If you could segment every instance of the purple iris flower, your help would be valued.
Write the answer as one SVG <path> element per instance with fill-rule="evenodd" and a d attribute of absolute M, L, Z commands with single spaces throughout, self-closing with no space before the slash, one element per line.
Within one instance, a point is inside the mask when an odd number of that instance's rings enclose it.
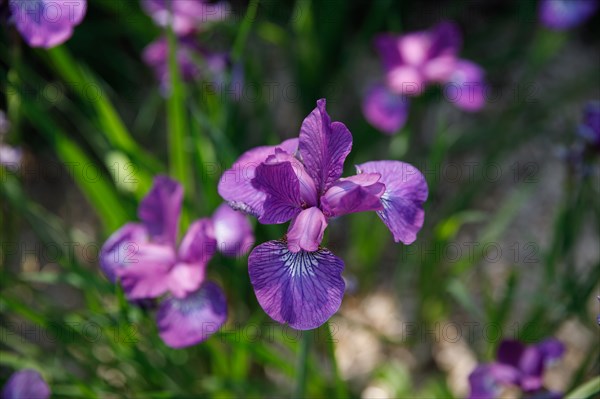
<path fill-rule="evenodd" d="M 172 19 L 173 26 L 173 30 L 178 36 L 183 36 L 198 30 L 207 22 L 220 21 L 226 19 L 229 14 L 229 6 L 226 2 L 214 3 L 209 3 L 203 0 L 142 0 L 142 7 L 153 19 L 158 26 L 167 26 Z"/>
<path fill-rule="evenodd" d="M 4 386 L 1 393 L 1 399 L 46 399 L 50 397 L 51 392 L 49 387 L 42 377 L 36 370 L 26 369 L 14 373 L 9 379 Z"/>
<path fill-rule="evenodd" d="M 594 14 L 598 8 L 598 0 L 542 0 L 539 7 L 539 17 L 544 25 L 549 28 L 555 30 L 566 30 L 577 26 L 584 22 Z"/>
<path fill-rule="evenodd" d="M 453 103 L 458 107 L 466 111 L 477 111 L 485 105 L 485 92 L 487 88 L 484 77 L 484 70 L 476 64 L 470 61 L 461 59 L 456 62 L 455 68 L 445 84 L 444 92 L 446 99 Z"/>
<path fill-rule="evenodd" d="M 291 221 L 286 236 L 281 240 L 270 241 L 257 246 L 249 256 L 249 273 L 258 301 L 268 315 L 280 323 L 287 323 L 293 328 L 303 330 L 316 328 L 329 319 L 339 308 L 344 292 L 345 285 L 341 275 L 345 264 L 329 250 L 320 246 L 325 229 L 332 218 L 355 212 L 375 210 L 391 231 L 396 242 L 412 243 L 423 224 L 424 216 L 422 205 L 428 194 L 427 184 L 422 174 L 413 166 L 397 161 L 383 161 L 369 162 L 357 166 L 358 175 L 341 178 L 345 158 L 352 148 L 352 135 L 343 123 L 331 121 L 326 111 L 326 101 L 322 99 L 317 102 L 317 106 L 303 122 L 298 139 L 290 139 L 277 146 L 258 147 L 244 153 L 222 177 L 219 183 L 219 193 L 233 207 L 254 215 L 262 224 L 278 224 Z"/>
<path fill-rule="evenodd" d="M 176 57 L 182 80 L 188 82 L 198 80 L 203 77 L 218 81 L 224 80 L 224 74 L 229 62 L 227 54 L 221 53 L 212 53 L 205 50 L 198 46 L 193 37 L 178 38 Z M 157 79 L 160 83 L 161 91 L 164 95 L 168 95 L 170 88 L 169 66 L 168 61 L 169 54 L 168 47 L 168 42 L 165 37 L 161 37 L 147 46 L 144 50 L 142 57 L 145 63 L 152 68 Z"/>
<path fill-rule="evenodd" d="M 547 339 L 538 344 L 527 346 L 515 340 L 505 340 L 500 343 L 497 355 L 497 361 L 489 364 L 480 365 L 469 375 L 469 381 L 471 388 L 470 399 L 495 399 L 504 385 L 516 386 L 529 395 L 542 398 L 560 398 L 561 394 L 544 390 L 543 385 L 543 372 L 548 364 L 560 358 L 565 350 L 562 343 L 554 339 Z"/>
<path fill-rule="evenodd" d="M 385 85 L 377 84 L 370 88 L 363 100 L 362 107 L 363 113 L 368 122 L 376 128 L 387 134 L 396 134 L 404 125 L 408 117 L 409 103 L 408 97 L 395 93 L 388 89 Z"/>
<path fill-rule="evenodd" d="M 217 249 L 217 239 L 228 254 L 238 255 L 247 250 L 253 241 L 252 231 L 244 215 L 235 216 L 220 208 L 213 219 L 203 218 L 192 223 L 177 247 L 177 236 L 183 196 L 183 188 L 179 183 L 164 176 L 157 176 L 151 190 L 142 201 L 137 214 L 143 223 L 128 223 L 111 235 L 100 250 L 100 265 L 105 275 L 114 283 L 119 278 L 128 299 L 133 301 L 169 295 L 160 303 L 157 315 L 157 322 L 161 338 L 171 347 L 183 347 L 203 341 L 220 327 L 227 319 L 227 308 L 224 294 L 216 284 L 206 281 L 205 274 L 207 264 Z M 231 224 L 225 228 L 222 224 Z"/>
<path fill-rule="evenodd" d="M 87 0 L 9 0 L 9 5 L 13 21 L 17 29 L 29 46 L 34 47 L 51 48 L 63 43 L 71 37 L 75 26 L 79 25 L 82 21 L 86 12 L 87 6 Z"/>

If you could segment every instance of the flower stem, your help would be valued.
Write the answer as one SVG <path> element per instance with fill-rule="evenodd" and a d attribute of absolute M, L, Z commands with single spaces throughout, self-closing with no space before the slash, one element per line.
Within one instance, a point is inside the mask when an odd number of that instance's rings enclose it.
<path fill-rule="evenodd" d="M 296 387 L 294 398 L 301 399 L 305 397 L 306 385 L 307 374 L 308 368 L 308 356 L 310 345 L 311 331 L 302 331 L 302 336 L 299 347 L 297 368 Z"/>

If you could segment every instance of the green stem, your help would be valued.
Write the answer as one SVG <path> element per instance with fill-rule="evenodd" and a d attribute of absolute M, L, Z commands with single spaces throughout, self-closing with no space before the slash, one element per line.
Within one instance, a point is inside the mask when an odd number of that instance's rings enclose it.
<path fill-rule="evenodd" d="M 295 393 L 294 398 L 301 399 L 305 397 L 306 385 L 307 374 L 308 368 L 308 356 L 310 345 L 311 331 L 303 331 L 298 354 L 297 372 L 296 383 L 296 389 Z"/>
<path fill-rule="evenodd" d="M 324 326 L 326 334 L 326 343 L 328 355 L 330 359 L 332 371 L 334 379 L 334 389 L 336 398 L 348 398 L 348 393 L 346 387 L 343 381 L 340 376 L 335 355 L 334 338 L 331 329 L 330 323 L 328 321 Z"/>
<path fill-rule="evenodd" d="M 232 54 L 232 58 L 234 62 L 238 62 L 241 56 L 251 28 L 256 18 L 257 11 L 259 3 L 259 0 L 251 0 L 246 13 L 242 22 L 233 46 Z"/>

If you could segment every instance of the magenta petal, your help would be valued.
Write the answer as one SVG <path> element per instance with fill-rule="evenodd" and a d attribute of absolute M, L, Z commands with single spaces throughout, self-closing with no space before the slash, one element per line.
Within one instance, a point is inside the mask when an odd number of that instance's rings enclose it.
<path fill-rule="evenodd" d="M 271 164 L 263 163 L 256 168 L 256 175 L 252 182 L 255 188 L 259 189 L 266 194 L 266 198 L 263 204 L 263 210 L 258 218 L 260 223 L 267 224 L 276 224 L 286 222 L 300 212 L 302 204 L 300 192 L 300 185 L 299 180 L 290 162 L 283 162 L 281 163 Z"/>
<path fill-rule="evenodd" d="M 196 221 L 191 224 L 182 240 L 178 250 L 178 259 L 183 262 L 190 262 L 188 263 L 198 262 L 206 264 L 212 257 L 216 251 L 217 245 L 214 236 L 214 230 L 212 221 L 207 218 L 203 218 Z"/>
<path fill-rule="evenodd" d="M 392 233 L 396 242 L 402 241 L 405 245 L 416 241 L 416 235 L 423 225 L 424 217 L 423 202 L 427 199 L 428 191 L 426 180 L 420 171 L 411 165 L 398 161 L 372 161 L 357 166 L 358 173 L 378 173 L 382 176 L 380 181 L 387 187 L 381 198 L 383 209 L 376 212 Z"/>
<path fill-rule="evenodd" d="M 241 155 L 231 168 L 224 172 L 218 184 L 218 191 L 222 198 L 228 202 L 231 207 L 253 215 L 259 217 L 263 211 L 263 203 L 266 198 L 266 194 L 253 186 L 251 182 L 255 176 L 256 168 L 262 163 L 271 155 L 275 154 L 275 149 L 279 148 L 290 154 L 296 153 L 298 145 L 298 139 L 290 139 L 285 141 L 278 146 L 268 146 L 258 147 L 250 150 Z"/>
<path fill-rule="evenodd" d="M 229 6 L 225 3 L 209 3 L 203 0 L 142 0 L 142 6 L 147 14 L 151 16 L 157 25 L 165 27 L 172 21 L 172 27 L 174 32 L 178 35 L 186 35 L 191 33 L 195 30 L 199 30 L 203 24 L 213 21 L 217 21 L 226 19 L 229 13 Z"/>
<path fill-rule="evenodd" d="M 49 387 L 42 377 L 36 370 L 26 369 L 13 373 L 4 386 L 1 393 L 1 397 L 4 399 L 46 399 L 50 397 L 51 392 Z"/>
<path fill-rule="evenodd" d="M 317 250 L 323 239 L 323 235 L 327 225 L 327 221 L 321 210 L 317 207 L 311 207 L 300 212 L 293 220 L 287 233 L 287 239 L 288 249 L 292 252 L 296 253 L 302 250 L 309 252 L 313 252 Z"/>
<path fill-rule="evenodd" d="M 319 196 L 342 175 L 344 162 L 352 147 L 352 135 L 345 125 L 340 122 L 331 122 L 330 118 L 326 111 L 326 99 L 319 99 L 317 103 L 317 107 L 305 118 L 302 124 L 299 139 L 299 154 L 307 172 L 315 182 Z"/>
<path fill-rule="evenodd" d="M 176 244 L 179 220 L 183 198 L 183 188 L 179 183 L 165 176 L 157 176 L 154 180 L 153 185 L 149 193 L 143 199 L 138 209 L 138 216 L 147 228 L 153 242 L 173 246 Z"/>
<path fill-rule="evenodd" d="M 393 134 L 398 132 L 404 125 L 408 117 L 409 105 L 409 101 L 407 97 L 391 92 L 385 85 L 374 85 L 368 92 L 364 98 L 362 104 L 363 113 L 367 121 L 377 129 L 387 134 Z"/>
<path fill-rule="evenodd" d="M 17 29 L 23 37 L 30 47 L 52 48 L 63 43 L 72 36 L 74 27 L 81 23 L 86 12 L 87 6 L 87 0 L 79 0 L 75 1 L 69 0 L 9 0 L 9 4 L 13 20 Z"/>
<path fill-rule="evenodd" d="M 212 217 L 213 226 L 218 250 L 225 255 L 232 257 L 241 256 L 249 252 L 254 243 L 254 237 L 252 227 L 246 215 L 233 209 L 227 204 L 224 203 L 218 207 Z"/>
<path fill-rule="evenodd" d="M 485 94 L 487 87 L 484 77 L 484 70 L 475 63 L 465 60 L 459 60 L 444 89 L 444 94 L 447 99 L 461 109 L 468 111 L 477 111 L 485 105 Z"/>
<path fill-rule="evenodd" d="M 119 269 L 124 268 L 132 264 L 133 259 L 137 252 L 138 244 L 147 242 L 148 238 L 148 234 L 146 229 L 143 225 L 136 223 L 128 223 L 112 234 L 103 245 L 99 254 L 99 260 L 100 266 L 103 272 L 110 281 L 114 283 Z"/>
<path fill-rule="evenodd" d="M 344 266 L 344 262 L 328 250 L 324 248 L 314 252 L 303 252 L 293 253 L 289 251 L 285 242 L 281 241 L 270 241 L 257 246 L 250 255 L 248 262 L 250 280 L 253 285 L 258 302 L 269 316 L 280 323 L 287 323 L 293 328 L 300 330 L 314 329 L 326 322 L 339 308 L 344 293 L 345 285 L 341 276 Z"/>
<path fill-rule="evenodd" d="M 176 261 L 176 256 L 174 248 L 167 245 L 162 245 L 150 243 L 136 243 L 137 247 L 128 260 L 130 264 L 125 268 L 117 269 L 117 275 L 120 279 L 123 288 L 128 299 L 132 300 L 148 298 L 155 298 L 169 291 L 170 285 L 169 273 Z"/>
<path fill-rule="evenodd" d="M 169 346 L 173 348 L 181 348 L 197 344 L 205 340 L 217 331 L 225 322 L 227 318 L 227 305 L 225 295 L 219 286 L 211 282 L 205 282 L 198 290 L 181 299 L 173 298 L 168 298 L 161 303 L 157 313 L 157 322 L 160 338 Z"/>
<path fill-rule="evenodd" d="M 362 174 L 340 179 L 331 187 L 327 191 L 321 199 L 321 207 L 326 215 L 330 217 L 340 216 L 345 214 L 366 211 L 378 211 L 384 209 L 381 201 L 381 197 L 385 191 L 386 186 L 380 182 L 381 175 L 377 173 L 362 173 Z"/>
<path fill-rule="evenodd" d="M 512 385 L 517 384 L 519 377 L 519 372 L 513 367 L 496 363 L 479 365 L 469 376 L 470 392 L 468 399 L 496 399 L 501 389 L 501 385 Z"/>

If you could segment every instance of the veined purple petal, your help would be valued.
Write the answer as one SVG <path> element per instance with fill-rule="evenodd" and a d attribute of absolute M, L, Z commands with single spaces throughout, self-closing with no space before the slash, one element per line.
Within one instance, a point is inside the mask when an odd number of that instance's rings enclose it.
<path fill-rule="evenodd" d="M 366 211 L 378 211 L 383 210 L 383 206 L 381 202 L 381 196 L 385 193 L 386 186 L 380 182 L 381 176 L 379 173 L 362 173 L 362 174 L 340 179 L 332 186 L 327 191 L 321 199 L 321 207 L 324 213 L 329 217 L 335 217 L 350 213 Z"/>
<path fill-rule="evenodd" d="M 2 399 L 46 399 L 50 397 L 51 392 L 49 387 L 42 377 L 36 370 L 26 369 L 13 373 L 2 389 L 1 395 Z"/>
<path fill-rule="evenodd" d="M 245 212 L 259 218 L 263 211 L 263 204 L 266 198 L 266 194 L 253 186 L 251 182 L 255 176 L 256 168 L 270 156 L 274 154 L 276 148 L 280 148 L 288 153 L 293 154 L 297 151 L 298 145 L 298 139 L 289 139 L 277 146 L 268 146 L 258 147 L 250 150 L 241 155 L 231 168 L 224 172 L 220 179 L 218 186 L 218 191 L 222 198 L 227 201 L 232 208 Z"/>
<path fill-rule="evenodd" d="M 213 224 L 211 220 L 207 218 L 203 218 L 196 221 L 191 224 L 182 240 L 178 250 L 178 259 L 183 262 L 194 263 L 198 263 L 207 264 L 216 251 L 217 246 Z"/>
<path fill-rule="evenodd" d="M 63 43 L 72 36 L 74 27 L 82 22 L 87 9 L 87 0 L 9 0 L 9 4 L 13 20 L 17 29 L 29 46 L 34 47 L 51 48 Z"/>
<path fill-rule="evenodd" d="M 469 399 L 496 399 L 500 391 L 502 385 L 512 384 L 513 385 L 518 382 L 519 374 L 518 370 L 510 366 L 497 363 L 490 363 L 492 364 L 479 365 L 469 376 L 470 392 Z"/>
<path fill-rule="evenodd" d="M 223 20 L 229 16 L 229 7 L 226 2 L 216 3 L 209 3 L 203 0 L 142 0 L 142 8 L 151 16 L 157 25 L 162 26 L 167 26 L 171 21 L 173 30 L 178 35 L 186 35 L 201 28 L 204 23 Z"/>
<path fill-rule="evenodd" d="M 352 147 L 352 135 L 345 125 L 340 122 L 331 122 L 330 118 L 326 111 L 326 99 L 317 100 L 317 106 L 304 120 L 301 127 L 299 139 L 299 154 L 307 172 L 315 182 L 318 194 L 321 195 L 342 175 L 344 162 Z"/>
<path fill-rule="evenodd" d="M 254 237 L 252 227 L 246 215 L 233 209 L 228 204 L 224 203 L 217 208 L 212 218 L 214 228 L 214 234 L 216 241 L 218 250 L 225 255 L 231 257 L 241 256 L 249 252 L 254 243 Z"/>
<path fill-rule="evenodd" d="M 427 199 L 428 191 L 426 180 L 420 171 L 411 165 L 398 161 L 372 161 L 357 166 L 358 173 L 378 173 L 382 176 L 380 182 L 385 184 L 386 189 L 380 200 L 384 209 L 376 211 L 381 219 L 391 231 L 396 242 L 400 241 L 408 245 L 416 240 L 416 235 L 423 225 L 424 217 L 423 202 Z"/>
<path fill-rule="evenodd" d="M 584 22 L 594 14 L 598 7 L 598 0 L 541 0 L 539 7 L 539 17 L 544 25 L 550 29 L 559 30 L 569 29 L 577 26 Z"/>
<path fill-rule="evenodd" d="M 102 271 L 111 282 L 116 283 L 117 272 L 119 269 L 127 267 L 136 262 L 134 258 L 136 256 L 139 245 L 147 242 L 148 238 L 148 234 L 146 229 L 143 225 L 136 223 L 128 223 L 112 234 L 103 245 L 99 254 L 99 261 Z"/>
<path fill-rule="evenodd" d="M 327 221 L 321 210 L 317 207 L 311 207 L 300 212 L 291 222 L 287 235 L 287 246 L 290 251 L 296 253 L 302 250 L 309 252 L 316 252 L 323 239 L 323 235 L 327 225 Z"/>
<path fill-rule="evenodd" d="M 169 273 L 176 262 L 176 255 L 174 247 L 168 245 L 164 245 L 151 243 L 136 243 L 135 249 L 128 259 L 129 264 L 127 267 L 116 269 L 116 275 L 119 277 L 125 293 L 128 299 L 133 300 L 149 298 L 155 298 L 169 291 L 170 287 Z"/>
<path fill-rule="evenodd" d="M 227 318 L 227 305 L 225 295 L 219 286 L 214 283 L 207 281 L 196 291 L 183 298 L 178 299 L 171 297 L 162 302 L 157 313 L 157 322 L 160 338 L 169 346 L 173 348 L 181 348 L 197 344 L 205 340 L 217 331 L 225 322 Z"/>
<path fill-rule="evenodd" d="M 485 105 L 485 94 L 486 86 L 483 69 L 476 64 L 466 60 L 459 60 L 454 70 L 450 76 L 444 90 L 444 94 L 447 99 L 461 109 L 468 111 L 477 111 Z"/>
<path fill-rule="evenodd" d="M 150 191 L 144 198 L 140 204 L 138 210 L 138 216 L 142 221 L 146 227 L 153 243 L 175 246 L 178 232 L 179 220 L 183 198 L 183 188 L 178 182 L 165 176 L 157 176 Z"/>
<path fill-rule="evenodd" d="M 261 190 L 266 194 L 266 198 L 263 204 L 263 210 L 261 214 L 258 218 L 260 223 L 267 224 L 277 224 L 287 222 L 301 211 L 302 203 L 300 192 L 300 183 L 290 162 L 283 162 L 281 163 L 271 164 L 263 163 L 256 168 L 256 174 L 252 182 L 255 188 Z"/>
<path fill-rule="evenodd" d="M 395 134 L 403 127 L 408 117 L 409 105 L 409 101 L 407 97 L 391 92 L 385 85 L 374 85 L 368 92 L 364 98 L 362 104 L 363 113 L 367 121 L 376 128 L 387 134 Z"/>
<path fill-rule="evenodd" d="M 267 164 L 274 164 L 284 162 L 290 162 L 299 182 L 300 194 L 301 199 L 306 205 L 311 206 L 317 205 L 318 201 L 317 191 L 315 183 L 304 167 L 304 166 L 296 157 L 281 150 L 277 149 L 274 155 L 269 156 L 265 162 Z"/>
<path fill-rule="evenodd" d="M 321 249 L 315 252 L 308 252 L 302 251 L 295 253 L 289 251 L 285 242 L 281 241 L 270 241 L 257 246 L 251 253 L 248 261 L 249 273 L 259 304 L 271 318 L 281 323 L 286 323 L 297 330 L 305 330 L 317 328 L 330 318 L 338 309 L 341 303 L 344 292 L 345 285 L 341 276 L 344 266 L 343 261 L 326 249 Z"/>

